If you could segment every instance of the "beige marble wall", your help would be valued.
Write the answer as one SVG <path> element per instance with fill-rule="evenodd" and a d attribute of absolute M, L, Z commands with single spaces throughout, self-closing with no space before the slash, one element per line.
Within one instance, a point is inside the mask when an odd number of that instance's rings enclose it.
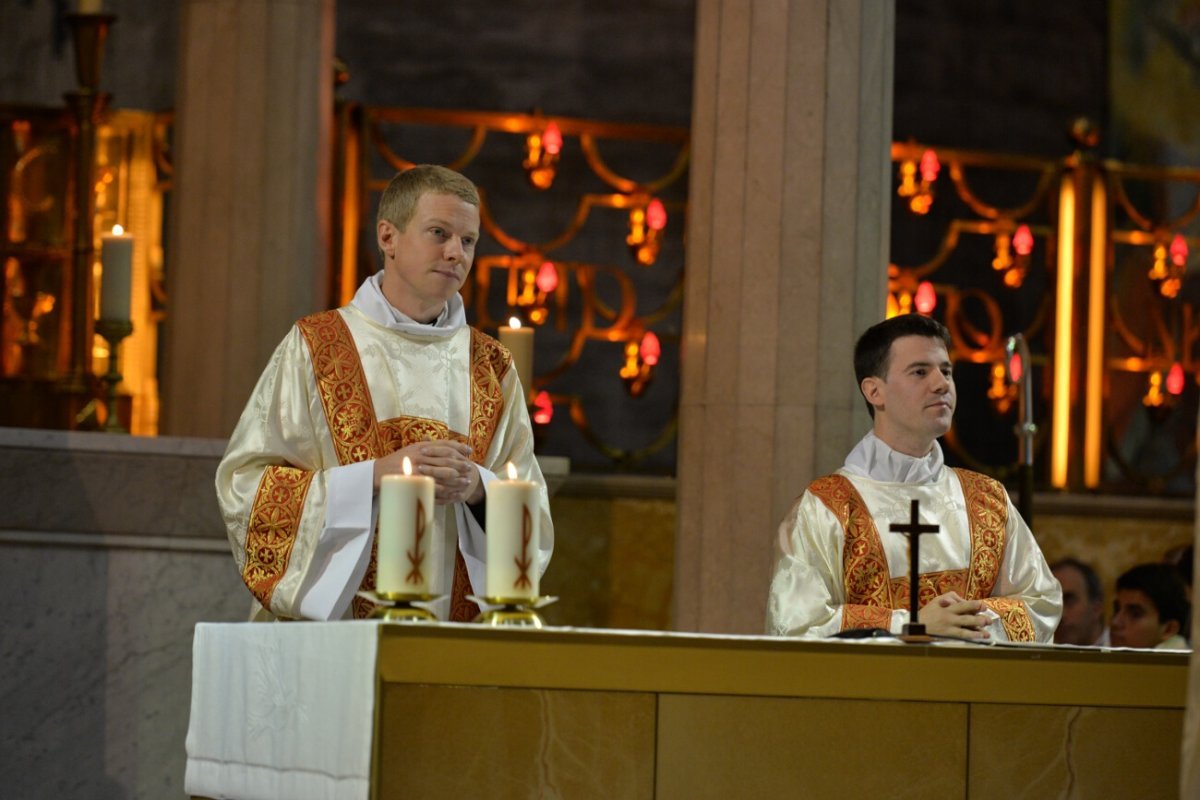
<path fill-rule="evenodd" d="M 698 1 L 689 200 L 688 273 L 685 296 L 680 409 L 679 494 L 674 594 L 674 625 L 682 630 L 753 632 L 760 630 L 772 557 L 770 530 L 810 478 L 839 464 L 866 416 L 849 380 L 854 336 L 883 315 L 889 226 L 888 197 L 894 4 L 889 0 L 761 0 L 702 0 Z"/>

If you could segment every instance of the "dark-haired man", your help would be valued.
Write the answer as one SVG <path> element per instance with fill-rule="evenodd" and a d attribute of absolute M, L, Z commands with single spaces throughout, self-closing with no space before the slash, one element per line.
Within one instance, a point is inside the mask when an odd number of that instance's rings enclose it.
<path fill-rule="evenodd" d="M 957 399 L 949 356 L 950 336 L 942 324 L 921 315 L 905 315 L 874 325 L 861 336 L 855 348 L 855 373 L 874 424 L 837 472 L 813 482 L 780 526 L 778 540 L 780 552 L 768 602 L 768 632 L 780 635 L 827 636 L 849 628 L 879 628 L 899 632 L 908 615 L 908 541 L 904 535 L 889 532 L 889 523 L 909 521 L 911 500 L 919 500 L 922 523 L 939 525 L 939 534 L 921 537 L 919 618 L 931 634 L 961 638 L 1050 642 L 1061 613 L 1061 592 L 1034 538 L 999 483 L 975 472 L 946 468 L 937 438 L 949 431 Z"/>
<path fill-rule="evenodd" d="M 1051 565 L 1052 573 L 1062 587 L 1062 616 L 1054 637 L 1055 643 L 1103 647 L 1109 645 L 1109 630 L 1105 625 L 1103 587 L 1099 577 L 1091 566 L 1074 558 L 1063 558 Z"/>
<path fill-rule="evenodd" d="M 1187 598 L 1186 587 L 1174 567 L 1160 563 L 1148 563 L 1133 567 L 1118 577 L 1111 628 L 1111 644 L 1116 647 L 1186 650 L 1190 647 L 1181 632 L 1186 631 L 1190 615 L 1190 605 Z"/>
<path fill-rule="evenodd" d="M 438 617 L 469 621 L 480 609 L 466 596 L 485 594 L 486 542 L 480 521 L 488 482 L 510 461 L 521 477 L 540 486 L 540 575 L 549 561 L 553 538 L 545 483 L 533 454 L 532 433 L 521 385 L 507 350 L 495 340 L 467 325 L 460 290 L 471 268 L 480 226 L 478 190 L 466 177 L 440 166 L 420 165 L 394 176 L 381 197 L 376 228 L 384 269 L 364 281 L 349 305 L 299 320 L 273 354 L 231 438 L 216 477 L 217 494 L 238 569 L 258 604 L 258 617 L 330 619 L 365 616 L 372 608 L 357 592 L 375 587 L 374 534 L 378 510 L 375 500 L 381 476 L 400 472 L 406 455 L 417 473 L 434 478 L 436 507 L 430 546 L 430 591 L 444 598 L 433 605 Z"/>

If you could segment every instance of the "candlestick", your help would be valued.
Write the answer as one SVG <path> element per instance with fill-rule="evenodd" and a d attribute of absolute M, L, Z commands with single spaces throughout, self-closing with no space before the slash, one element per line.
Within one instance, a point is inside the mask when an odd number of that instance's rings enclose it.
<path fill-rule="evenodd" d="M 515 467 L 510 463 L 507 469 L 509 479 L 492 481 L 487 488 L 486 518 L 487 558 L 487 593 L 489 602 L 502 603 L 525 600 L 536 600 L 539 595 L 539 579 L 537 559 L 539 543 L 538 485 L 532 481 L 517 479 Z"/>
<path fill-rule="evenodd" d="M 130 315 L 133 236 L 125 233 L 120 225 L 116 225 L 110 234 L 102 234 L 101 257 L 102 265 L 100 311 L 100 319 L 115 320 L 130 320 Z"/>
<path fill-rule="evenodd" d="M 533 355 L 534 333 L 532 328 L 522 327 L 519 319 L 512 317 L 509 326 L 500 326 L 499 331 L 499 341 L 511 352 L 513 363 L 524 390 L 527 394 L 533 387 Z"/>
<path fill-rule="evenodd" d="M 110 433 L 127 433 L 118 418 L 117 388 L 122 377 L 118 367 L 118 357 L 121 340 L 128 336 L 132 331 L 134 325 L 127 319 L 102 319 L 96 323 L 96 330 L 109 344 L 108 370 L 102 378 L 106 386 L 107 406 L 106 422 L 102 431 Z"/>
<path fill-rule="evenodd" d="M 404 475 L 392 474 L 381 476 L 379 495 L 379 513 L 376 592 L 385 599 L 424 598 L 429 596 L 429 577 L 431 564 L 430 545 L 432 538 L 435 485 L 432 477 L 413 475 L 411 461 L 406 456 L 403 460 Z"/>

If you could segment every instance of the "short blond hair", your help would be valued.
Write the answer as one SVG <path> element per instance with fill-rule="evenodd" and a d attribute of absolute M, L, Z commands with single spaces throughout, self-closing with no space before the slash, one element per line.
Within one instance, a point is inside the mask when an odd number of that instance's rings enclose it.
<path fill-rule="evenodd" d="M 394 176 L 389 183 L 381 196 L 377 216 L 377 223 L 387 220 L 401 231 L 405 230 L 413 216 L 420 197 L 428 193 L 452 195 L 477 208 L 480 204 L 479 192 L 470 180 L 456 171 L 437 165 L 423 164 L 414 166 Z"/>

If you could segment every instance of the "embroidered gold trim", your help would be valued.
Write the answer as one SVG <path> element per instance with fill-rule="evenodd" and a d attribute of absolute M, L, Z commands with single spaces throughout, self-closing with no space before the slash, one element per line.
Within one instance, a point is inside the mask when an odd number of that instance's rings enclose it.
<path fill-rule="evenodd" d="M 250 514 L 245 545 L 246 560 L 242 572 L 242 579 L 264 608 L 269 609 L 273 591 L 285 572 L 299 527 L 305 499 L 313 476 L 311 472 L 285 466 L 271 465 L 264 470 Z"/>
<path fill-rule="evenodd" d="M 864 501 L 851 482 L 843 476 L 836 474 L 817 479 L 808 488 L 837 517 L 845 533 L 843 551 L 843 579 L 847 606 L 858 605 L 888 610 L 897 608 L 892 595 L 889 570 L 877 529 Z M 865 612 L 852 613 L 843 612 L 842 628 L 863 627 L 856 620 L 865 618 Z M 889 627 L 877 626 L 873 623 L 866 627 Z"/>
<path fill-rule="evenodd" d="M 318 388 L 339 463 L 345 465 L 383 456 L 376 415 L 357 349 L 346 323 L 338 311 L 332 310 L 310 315 L 297 323 L 308 344 Z"/>
<path fill-rule="evenodd" d="M 1007 493 L 1000 483 L 982 474 L 959 468 L 954 468 L 962 486 L 968 516 L 971 544 L 971 556 L 965 598 L 984 598 L 990 596 L 1001 568 L 1006 540 Z"/>
<path fill-rule="evenodd" d="M 481 461 L 486 455 L 503 412 L 504 402 L 501 383 L 512 362 L 512 358 L 508 350 L 498 340 L 471 328 L 471 350 L 472 400 L 470 430 L 470 443 L 476 460 Z"/>
<path fill-rule="evenodd" d="M 985 605 L 998 614 L 1009 641 L 1031 642 L 1036 640 L 1036 632 L 1029 616 L 1027 607 L 1022 599 L 1011 597 L 984 598 Z"/>

